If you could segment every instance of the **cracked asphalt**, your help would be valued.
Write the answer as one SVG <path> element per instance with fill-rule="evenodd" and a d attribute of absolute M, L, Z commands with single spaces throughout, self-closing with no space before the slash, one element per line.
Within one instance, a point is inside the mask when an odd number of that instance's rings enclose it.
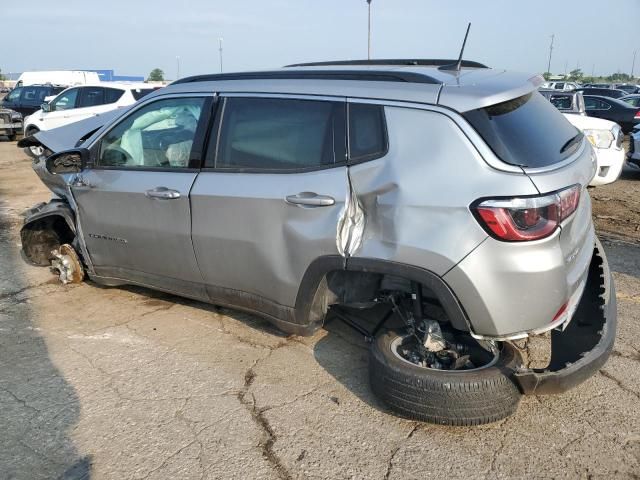
<path fill-rule="evenodd" d="M 207 478 L 272 479 L 555 478 L 640 478 L 640 245 L 636 239 L 611 239 L 604 242 L 615 277 L 619 309 L 619 328 L 615 351 L 598 375 L 565 395 L 549 397 L 524 397 L 516 414 L 498 423 L 474 428 L 451 428 L 413 422 L 394 417 L 370 392 L 367 376 L 367 348 L 358 336 L 334 323 L 311 338 L 286 337 L 260 318 L 138 288 L 103 288 L 91 283 L 62 287 L 46 269 L 29 266 L 21 258 L 18 232 L 24 209 L 48 198 L 48 191 L 31 171 L 29 160 L 10 142 L 0 141 L 0 479 L 198 479 Z M 618 187 L 640 192 L 640 176 L 627 173 Z"/>

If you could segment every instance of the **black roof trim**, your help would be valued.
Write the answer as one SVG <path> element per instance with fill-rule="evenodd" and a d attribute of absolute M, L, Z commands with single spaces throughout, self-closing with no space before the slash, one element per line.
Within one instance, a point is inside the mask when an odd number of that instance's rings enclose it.
<path fill-rule="evenodd" d="M 326 66 L 349 66 L 381 66 L 385 65 L 392 66 L 433 66 L 437 67 L 457 64 L 458 59 L 373 59 L 371 60 L 343 60 L 303 63 L 288 65 L 285 67 L 303 67 Z M 469 60 L 462 60 L 462 67 L 479 68 L 490 68 L 482 63 Z"/>
<path fill-rule="evenodd" d="M 439 84 L 443 83 L 427 75 L 414 72 L 363 70 L 321 70 L 317 71 L 299 70 L 292 70 L 284 71 L 252 72 L 201 75 L 183 78 L 173 82 L 172 85 L 188 83 L 218 81 L 243 80 L 284 79 L 310 79 L 333 80 L 377 81 L 386 82 L 399 82 L 433 84 Z"/>

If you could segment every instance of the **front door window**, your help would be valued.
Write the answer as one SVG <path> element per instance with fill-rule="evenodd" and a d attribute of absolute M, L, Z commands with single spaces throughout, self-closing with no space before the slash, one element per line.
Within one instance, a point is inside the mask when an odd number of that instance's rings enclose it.
<path fill-rule="evenodd" d="M 184 168 L 189 167 L 190 156 L 204 102 L 204 98 L 174 98 L 154 102 L 142 107 L 106 134 L 102 141 L 97 166 L 109 168 Z"/>

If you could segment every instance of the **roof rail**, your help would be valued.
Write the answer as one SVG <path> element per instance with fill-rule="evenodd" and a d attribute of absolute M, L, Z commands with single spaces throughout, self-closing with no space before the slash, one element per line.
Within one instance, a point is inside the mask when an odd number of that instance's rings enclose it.
<path fill-rule="evenodd" d="M 344 60 L 302 63 L 287 65 L 286 68 L 291 67 L 335 66 L 347 65 L 356 66 L 381 66 L 385 65 L 394 66 L 434 66 L 436 67 L 445 66 L 458 63 L 458 59 L 373 59 L 371 60 Z M 462 67 L 479 68 L 490 68 L 482 63 L 469 60 L 462 60 Z"/>
<path fill-rule="evenodd" d="M 306 79 L 339 80 L 374 81 L 389 82 L 399 82 L 433 84 L 441 84 L 442 82 L 421 73 L 413 72 L 374 70 L 319 70 L 315 71 L 305 70 L 279 70 L 275 71 L 230 73 L 201 75 L 183 78 L 175 81 L 171 85 L 179 84 L 201 82 L 239 80 L 288 79 Z"/>

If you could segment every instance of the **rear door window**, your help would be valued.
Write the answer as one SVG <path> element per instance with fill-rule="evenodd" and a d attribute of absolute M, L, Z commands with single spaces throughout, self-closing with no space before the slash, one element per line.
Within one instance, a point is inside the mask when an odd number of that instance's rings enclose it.
<path fill-rule="evenodd" d="M 384 107 L 380 105 L 349 103 L 348 117 L 349 159 L 356 162 L 378 158 L 386 154 L 387 150 L 387 137 L 384 112 Z"/>
<path fill-rule="evenodd" d="M 344 113 L 344 104 L 337 102 L 290 99 L 256 98 L 229 98 L 225 100 L 215 168 L 284 171 L 316 168 L 336 163 L 336 145 L 341 141 L 344 149 L 345 136 L 343 127 L 341 138 L 336 138 L 336 124 L 340 108 Z"/>
<path fill-rule="evenodd" d="M 586 110 L 607 110 L 611 108 L 609 104 L 599 99 L 587 96 L 585 99 L 585 106 Z"/>
<path fill-rule="evenodd" d="M 536 91 L 520 97 L 484 108 L 466 112 L 463 115 L 476 130 L 498 157 L 507 164 L 533 168 L 546 167 L 562 161 L 571 155 L 578 148 L 582 134 L 573 126 L 566 119 L 553 105 Z"/>
<path fill-rule="evenodd" d="M 40 95 L 45 91 L 42 87 L 29 86 L 23 88 L 22 102 L 30 104 L 37 104 L 41 103 L 44 98 L 44 94 Z"/>
<path fill-rule="evenodd" d="M 104 88 L 100 87 L 84 87 L 80 89 L 80 99 L 79 104 L 79 108 L 96 106 L 103 105 L 105 102 Z"/>

